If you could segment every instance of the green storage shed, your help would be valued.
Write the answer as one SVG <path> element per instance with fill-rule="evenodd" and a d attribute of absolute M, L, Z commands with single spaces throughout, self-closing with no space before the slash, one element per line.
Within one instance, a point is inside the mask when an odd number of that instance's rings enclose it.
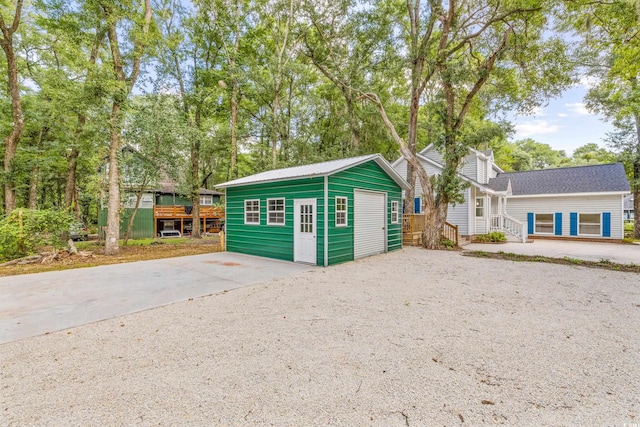
<path fill-rule="evenodd" d="M 317 265 L 326 266 L 402 248 L 402 190 L 408 189 L 408 184 L 380 154 L 363 156 L 264 172 L 217 185 L 226 189 L 226 246 L 229 251 Z"/>

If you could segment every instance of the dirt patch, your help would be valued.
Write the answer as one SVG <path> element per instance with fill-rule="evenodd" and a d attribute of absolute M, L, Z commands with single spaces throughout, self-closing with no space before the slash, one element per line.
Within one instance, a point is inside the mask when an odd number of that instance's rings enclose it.
<path fill-rule="evenodd" d="M 104 248 L 96 243 L 87 248 L 91 255 L 87 256 L 72 255 L 61 251 L 58 256 L 53 262 L 44 264 L 13 265 L 0 268 L 0 277 L 70 269 L 131 262 L 202 254 L 206 253 L 219 252 L 220 248 L 217 238 L 206 238 L 180 243 L 158 241 L 148 245 L 121 246 L 119 255 L 110 256 L 104 255 Z"/>
<path fill-rule="evenodd" d="M 226 266 L 241 266 L 242 264 L 234 262 L 222 262 L 214 260 L 210 261 L 206 261 L 208 262 L 206 263 L 219 265 Z"/>

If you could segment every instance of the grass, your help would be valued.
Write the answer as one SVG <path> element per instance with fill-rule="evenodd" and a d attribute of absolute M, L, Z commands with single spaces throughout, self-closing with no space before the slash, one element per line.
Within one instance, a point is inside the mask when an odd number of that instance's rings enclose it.
<path fill-rule="evenodd" d="M 559 258 L 555 258 L 536 255 L 537 256 L 524 255 L 507 252 L 500 252 L 494 253 L 483 251 L 464 251 L 461 255 L 482 258 L 498 259 L 519 262 L 537 262 L 554 264 L 579 266 L 625 272 L 640 273 L 640 265 L 632 263 L 630 264 L 621 264 L 615 263 L 608 259 L 602 259 L 598 261 L 587 261 L 569 257 Z"/>

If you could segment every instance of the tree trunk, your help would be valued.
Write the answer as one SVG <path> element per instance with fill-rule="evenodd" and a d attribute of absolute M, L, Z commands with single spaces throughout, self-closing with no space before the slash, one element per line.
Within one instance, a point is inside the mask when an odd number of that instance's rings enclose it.
<path fill-rule="evenodd" d="M 68 158 L 67 180 L 66 181 L 64 207 L 68 212 L 74 209 L 73 203 L 76 202 L 76 210 L 77 208 L 77 162 L 79 155 L 78 145 L 86 124 L 86 115 L 82 112 L 77 113 L 77 125 L 75 131 L 73 142 Z M 105 35 L 106 31 L 98 26 L 96 29 L 95 41 L 90 54 L 89 61 L 91 66 L 87 68 L 87 78 L 85 84 L 92 79 L 93 69 L 97 61 L 98 52 Z"/>
<path fill-rule="evenodd" d="M 278 114 L 279 106 L 279 101 L 280 81 L 279 76 L 276 79 L 276 86 L 274 90 L 273 111 L 273 115 L 272 144 L 272 167 L 275 169 L 277 165 L 277 155 L 278 153 L 277 144 L 279 129 L 279 118 Z"/>
<path fill-rule="evenodd" d="M 635 151 L 633 159 L 633 176 L 631 188 L 634 196 L 634 239 L 640 239 L 640 115 L 634 115 L 636 132 L 637 143 L 636 141 Z"/>
<path fill-rule="evenodd" d="M 130 237 L 134 222 L 139 209 L 140 202 L 145 188 L 147 183 L 146 178 L 140 185 L 136 194 L 136 201 L 133 212 L 129 218 L 126 231 L 123 240 L 123 246 L 127 246 L 128 241 Z"/>
<path fill-rule="evenodd" d="M 21 104 L 20 87 L 19 89 L 17 62 L 13 45 L 13 36 L 19 25 L 21 17 L 22 0 L 18 0 L 16 4 L 16 10 L 11 28 L 6 26 L 3 18 L 0 15 L 0 24 L 3 37 L 0 40 L 0 45 L 5 53 L 7 64 L 8 90 L 11 99 L 12 123 L 13 128 L 9 134 L 4 139 L 5 150 L 4 161 L 4 192 L 5 214 L 9 214 L 16 206 L 16 200 L 13 175 L 13 162 L 24 128 L 24 122 Z"/>
<path fill-rule="evenodd" d="M 119 169 L 118 171 L 122 126 L 121 111 L 135 84 L 140 72 L 140 63 L 146 40 L 152 16 L 151 0 L 144 0 L 144 20 L 142 26 L 142 32 L 145 37 L 135 38 L 132 48 L 133 52 L 129 77 L 125 76 L 125 69 L 118 40 L 117 20 L 114 14 L 112 2 L 101 2 L 101 6 L 105 14 L 106 19 L 109 25 L 107 31 L 113 64 L 113 70 L 116 82 L 120 85 L 113 95 L 113 100 L 110 124 L 110 130 L 108 200 L 107 227 L 105 245 L 105 255 L 116 255 L 119 251 L 120 208 Z"/>
<path fill-rule="evenodd" d="M 31 183 L 29 193 L 29 198 L 28 205 L 29 209 L 37 209 L 37 198 L 38 186 L 39 172 L 39 168 L 36 163 L 33 167 L 32 172 Z"/>
<path fill-rule="evenodd" d="M 350 130 L 351 128 L 350 143 L 350 147 L 352 151 L 359 154 L 360 146 L 360 127 L 356 116 L 354 104 L 352 95 L 345 97 L 347 102 L 347 108 Z"/>
<path fill-rule="evenodd" d="M 79 152 L 75 146 L 70 149 L 71 150 L 68 156 L 68 163 L 67 176 L 65 190 L 64 207 L 70 212 L 73 208 L 74 196 L 76 188 L 77 172 L 77 161 L 79 154 Z"/>
<path fill-rule="evenodd" d="M 408 148 L 412 153 L 416 153 L 418 127 L 418 120 L 420 105 L 422 75 L 424 58 L 419 57 L 413 62 L 412 75 L 411 97 L 409 114 L 407 144 Z M 412 214 L 415 212 L 414 200 L 416 196 L 416 172 L 412 164 L 407 164 L 407 180 L 410 186 L 410 190 L 408 191 L 406 196 L 407 202 L 405 206 L 406 212 Z"/>
<path fill-rule="evenodd" d="M 192 232 L 191 237 L 195 239 L 201 238 L 200 209 L 200 199 L 199 190 L 200 186 L 199 175 L 199 163 L 201 143 L 200 140 L 200 133 L 198 132 L 191 146 L 191 170 L 192 186 L 191 190 L 192 208 Z M 197 129 L 200 129 L 200 123 L 201 119 L 200 114 L 200 108 L 197 107 L 195 119 L 195 125 Z"/>
<path fill-rule="evenodd" d="M 235 179 L 238 177 L 237 160 L 238 153 L 237 132 L 238 101 L 238 82 L 234 75 L 232 78 L 231 98 L 230 102 L 231 114 L 230 130 L 231 136 L 230 170 L 230 179 Z"/>
<path fill-rule="evenodd" d="M 120 115 L 121 111 L 121 107 L 118 103 L 113 101 L 110 123 L 109 171 L 108 180 L 107 228 L 105 243 L 105 255 L 112 255 L 118 254 L 119 250 L 120 208 L 119 167 L 118 157 L 120 153 L 121 137 L 121 120 Z"/>

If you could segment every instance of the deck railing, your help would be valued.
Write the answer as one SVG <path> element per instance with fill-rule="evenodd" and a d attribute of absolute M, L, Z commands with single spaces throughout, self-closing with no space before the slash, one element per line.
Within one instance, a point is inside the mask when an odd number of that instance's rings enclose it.
<path fill-rule="evenodd" d="M 458 246 L 459 235 L 458 232 L 458 226 L 445 222 L 443 226 L 442 234 L 442 238 L 446 239 L 450 241 L 454 242 L 454 246 Z"/>
<path fill-rule="evenodd" d="M 188 218 L 192 217 L 191 207 L 187 206 L 154 206 L 154 218 Z M 214 206 L 200 206 L 200 218 L 224 218 L 224 210 L 222 207 Z"/>
<path fill-rule="evenodd" d="M 490 231 L 502 231 L 507 232 L 520 240 L 524 243 L 528 240 L 527 224 L 520 221 L 506 214 L 492 214 L 490 220 Z"/>

